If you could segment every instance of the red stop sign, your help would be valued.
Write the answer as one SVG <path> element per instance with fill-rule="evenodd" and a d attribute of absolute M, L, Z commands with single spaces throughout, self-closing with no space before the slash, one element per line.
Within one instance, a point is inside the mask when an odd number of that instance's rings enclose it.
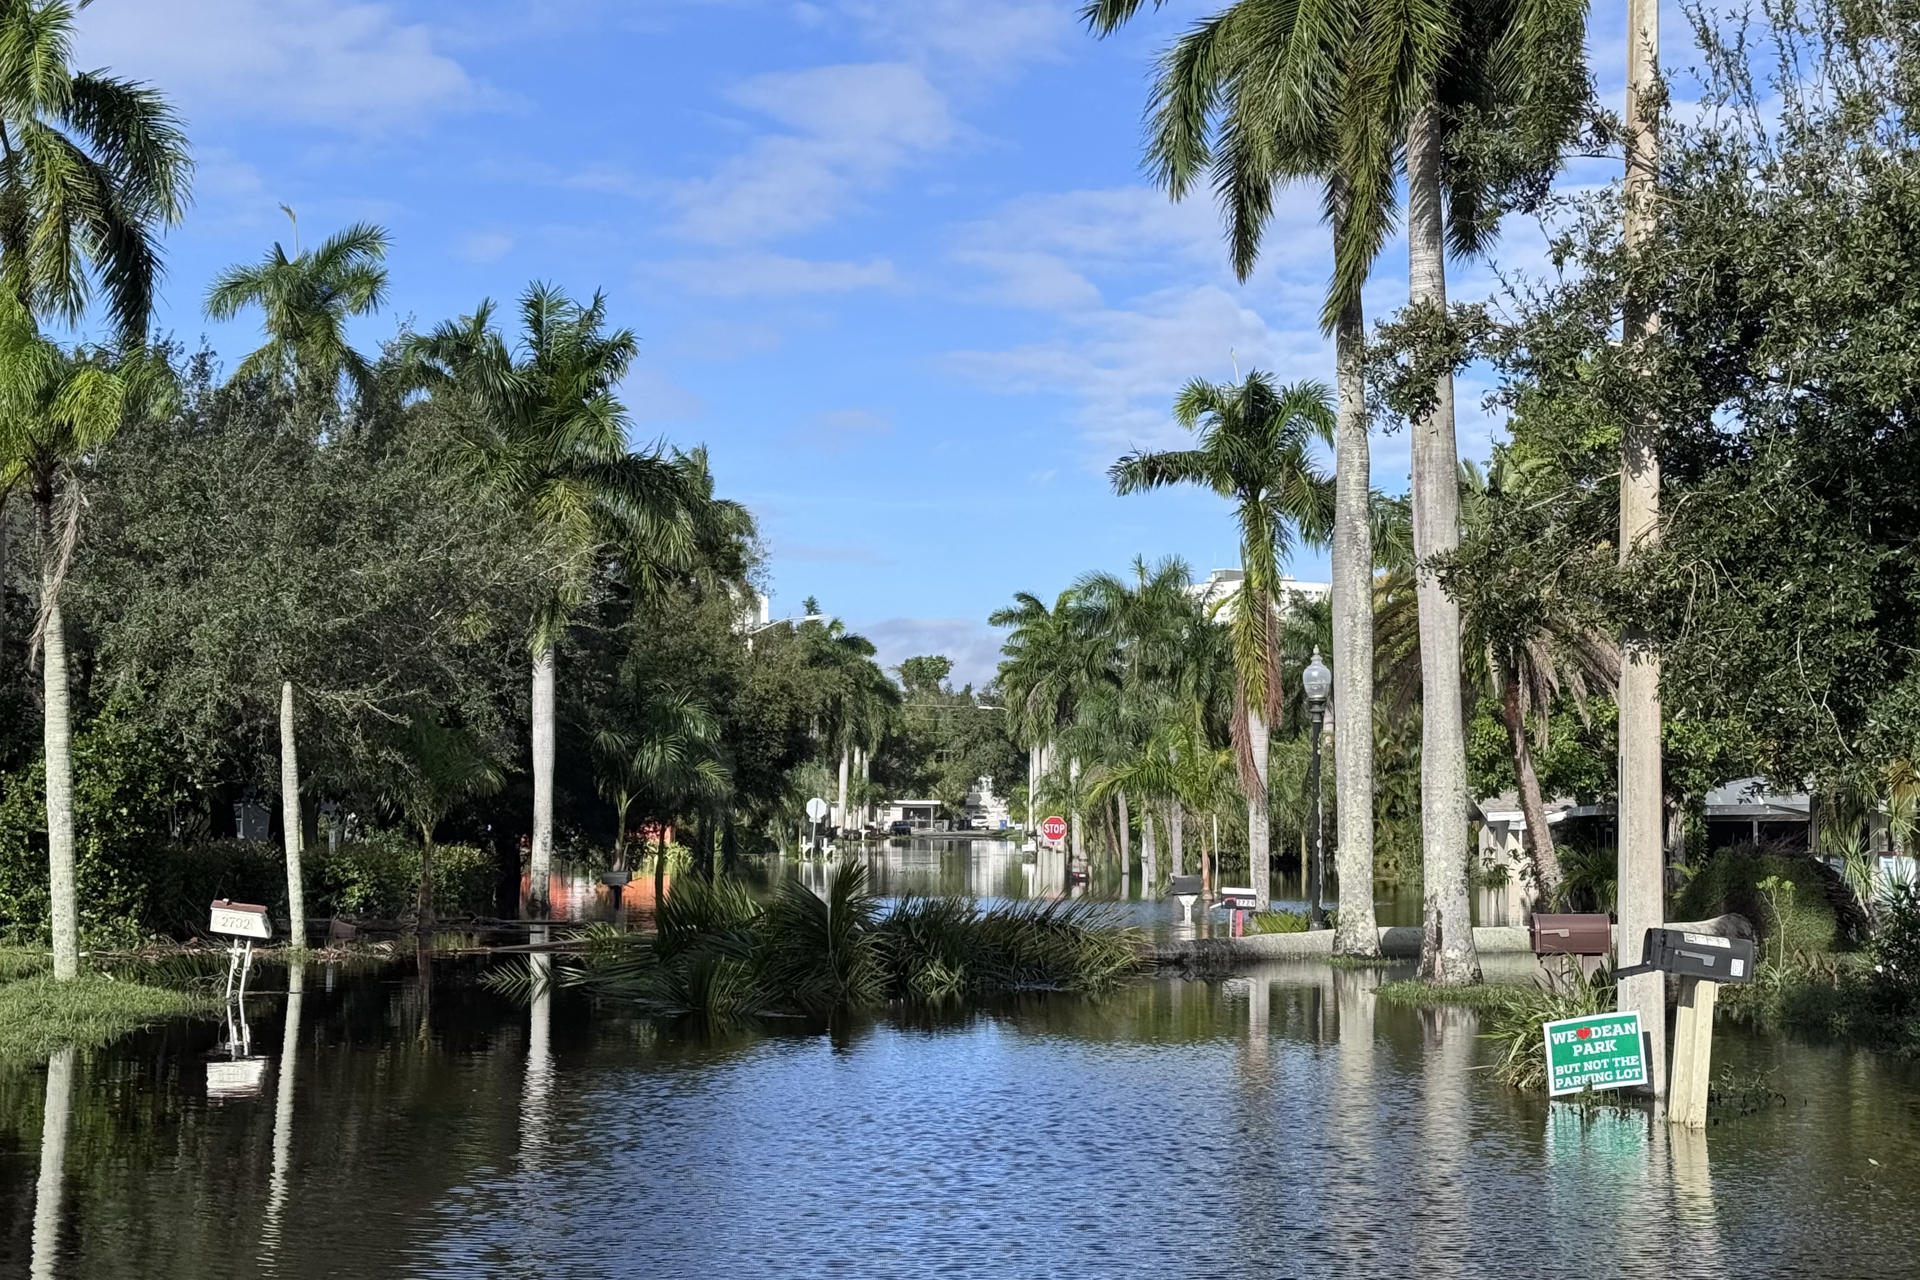
<path fill-rule="evenodd" d="M 1068 825 L 1065 819 L 1057 815 L 1052 815 L 1045 818 L 1040 825 L 1040 832 L 1044 838 L 1053 843 L 1057 844 L 1064 840 L 1068 829 Z"/>

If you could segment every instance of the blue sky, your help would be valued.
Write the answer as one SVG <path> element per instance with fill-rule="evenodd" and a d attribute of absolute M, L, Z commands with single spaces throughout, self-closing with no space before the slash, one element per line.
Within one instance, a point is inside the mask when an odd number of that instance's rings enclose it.
<path fill-rule="evenodd" d="M 189 342 L 204 333 L 231 363 L 258 342 L 251 320 L 209 326 L 198 307 L 211 275 L 289 235 L 279 204 L 293 205 L 309 240 L 359 218 L 391 229 L 393 307 L 357 330 L 364 344 L 513 295 L 534 277 L 609 294 L 615 319 L 640 335 L 642 356 L 625 389 L 639 439 L 708 445 L 722 490 L 754 508 L 768 543 L 775 614 L 795 613 L 808 594 L 879 643 L 884 661 L 940 650 L 976 681 L 990 674 L 999 642 L 983 619 L 1021 588 L 1049 597 L 1084 571 L 1178 553 L 1200 574 L 1237 558 L 1228 510 L 1205 493 L 1113 497 L 1103 468 L 1125 449 L 1178 444 L 1166 407 L 1182 381 L 1260 367 L 1285 378 L 1331 379 L 1331 350 L 1316 328 L 1328 254 L 1312 191 L 1283 196 L 1260 271 L 1243 287 L 1227 271 L 1215 212 L 1204 199 L 1173 206 L 1140 178 L 1140 116 L 1153 56 L 1184 24 L 1217 6 L 1174 2 L 1114 40 L 1094 41 L 1073 19 L 1078 0 L 576 0 L 359 3 L 347 0 L 98 0 L 82 14 L 78 60 L 159 84 L 187 115 L 198 166 L 194 212 L 171 237 L 161 324 Z M 1623 60 L 1618 13 L 1595 16 L 1594 56 L 1601 93 L 1617 107 Z M 1404 244 L 1384 253 L 1368 301 L 1374 320 L 1405 299 Z M 1375 435 L 1375 484 L 1406 488 L 1405 438 Z M 1462 453 L 1484 457 L 1494 432 L 1463 387 Z M 1503 263 L 1533 261 L 1538 237 L 1515 227 L 1501 248 Z M 1455 298 L 1488 292 L 1486 267 L 1456 268 Z M 1296 557 L 1299 577 L 1324 577 L 1323 556 Z"/>

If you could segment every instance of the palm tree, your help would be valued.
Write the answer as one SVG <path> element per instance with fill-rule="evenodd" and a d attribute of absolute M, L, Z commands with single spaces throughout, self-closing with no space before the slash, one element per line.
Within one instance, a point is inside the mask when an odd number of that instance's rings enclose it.
<path fill-rule="evenodd" d="M 1230 605 L 1236 685 L 1233 733 L 1249 815 L 1250 867 L 1256 899 L 1270 901 L 1270 853 L 1267 815 L 1268 737 L 1285 697 L 1277 635 L 1282 566 L 1295 541 L 1324 544 L 1332 527 L 1334 493 L 1311 453 L 1315 441 L 1331 443 L 1335 419 L 1324 385 L 1308 382 L 1281 387 L 1256 371 L 1237 384 L 1189 383 L 1175 402 L 1175 420 L 1198 435 L 1197 449 L 1125 455 L 1108 472 L 1118 493 L 1125 494 L 1178 484 L 1202 485 L 1233 502 L 1240 530 L 1243 584 Z"/>
<path fill-rule="evenodd" d="M 1031 593 L 1016 592 L 1014 605 L 989 615 L 991 625 L 1013 628 L 1003 645 L 998 681 L 1008 700 L 1011 732 L 1029 746 L 1031 775 L 1041 781 L 1056 773 L 1054 754 L 1061 733 L 1075 723 L 1081 702 L 1098 686 L 1111 681 L 1111 647 L 1105 638 L 1089 632 L 1075 591 L 1062 591 L 1051 608 Z M 1070 756 L 1065 780 L 1071 793 L 1080 775 L 1079 758 Z M 1073 858 L 1078 861 L 1082 850 L 1078 806 L 1074 810 Z"/>
<path fill-rule="evenodd" d="M 553 556 L 546 597 L 530 622 L 533 815 L 528 915 L 546 915 L 552 854 L 556 647 L 606 557 L 617 555 L 627 583 L 637 591 L 654 583 L 663 572 L 689 570 L 697 565 L 706 524 L 688 480 L 695 470 L 656 451 L 633 453 L 627 443 L 628 416 L 616 390 L 638 348 L 630 330 L 606 331 L 606 302 L 602 294 L 581 305 L 550 285 L 535 283 L 520 298 L 521 340 L 513 349 L 494 328 L 492 301 L 483 301 L 472 315 L 442 325 L 408 344 L 407 360 L 421 383 L 446 402 L 456 429 L 456 461 L 481 493 L 527 523 Z"/>
<path fill-rule="evenodd" d="M 85 463 L 131 419 L 166 411 L 171 402 L 173 379 L 163 358 L 144 349 L 123 355 L 86 347 L 67 350 L 40 335 L 30 315 L 14 298 L 0 293 L 0 492 L 22 485 L 35 505 L 40 536 L 41 593 L 31 649 L 42 654 L 45 779 L 54 975 L 64 981 L 78 973 L 78 918 L 74 837 L 69 690 L 61 596 L 78 539 L 83 502 L 79 475 Z"/>
<path fill-rule="evenodd" d="M 1393 150 L 1388 134 L 1370 124 L 1351 74 L 1351 46 L 1359 37 L 1361 8 L 1325 0 L 1309 3 L 1240 0 L 1187 31 L 1164 57 L 1152 96 L 1147 159 L 1172 199 L 1183 199 L 1209 171 L 1226 220 L 1232 265 L 1243 281 L 1254 267 L 1277 187 L 1296 181 L 1318 181 L 1333 236 L 1334 271 L 1321 322 L 1335 340 L 1337 401 L 1332 546 L 1334 713 L 1341 895 L 1335 947 L 1345 954 L 1378 954 L 1372 899 L 1371 625 L 1370 468 L 1363 366 L 1364 324 L 1361 290 L 1394 219 Z M 1083 15 L 1099 34 L 1108 34 L 1138 13 L 1144 0 L 1089 0 Z"/>
<path fill-rule="evenodd" d="M 705 806 L 729 792 L 733 778 L 720 756 L 719 725 L 708 706 L 689 691 L 671 687 L 631 661 L 620 672 L 612 717 L 593 736 L 592 747 L 598 787 L 617 815 L 613 870 L 627 870 L 626 845 L 629 814 L 636 803 L 651 809 L 659 824 L 661 848 L 655 866 L 655 903 L 664 887 L 664 827 L 678 805 Z"/>
<path fill-rule="evenodd" d="M 469 730 L 443 725 L 429 714 L 416 712 L 408 721 L 399 744 L 400 768 L 387 787 L 387 805 L 413 826 L 423 840 L 415 924 L 420 932 L 427 932 L 434 920 L 432 894 L 436 828 L 459 803 L 498 792 L 505 778 L 491 749 Z"/>
<path fill-rule="evenodd" d="M 376 312 L 384 301 L 388 280 L 383 260 L 390 240 L 385 229 L 368 223 L 355 223 L 327 238 L 316 250 L 299 250 L 295 223 L 295 253 L 291 258 L 278 241 L 257 265 L 229 267 L 208 288 L 204 309 L 212 320 L 227 321 L 249 306 L 261 308 L 267 342 L 247 356 L 234 372 L 236 380 L 261 379 L 293 395 L 337 395 L 342 378 L 363 395 L 371 387 L 372 366 L 346 339 L 346 321 Z M 292 220 L 294 211 L 282 206 Z"/>
<path fill-rule="evenodd" d="M 267 342 L 244 359 L 234 374 L 235 380 L 261 379 L 297 403 L 334 400 L 343 377 L 363 396 L 371 389 L 371 365 L 346 341 L 346 320 L 377 311 L 384 297 L 388 277 L 383 262 L 389 239 L 384 229 L 360 222 L 328 238 L 316 251 L 299 251 L 296 215 L 283 205 L 295 228 L 295 255 L 290 259 L 278 241 L 258 266 L 233 266 L 216 278 L 207 295 L 204 308 L 211 319 L 228 320 L 250 305 L 263 311 Z M 301 849 L 302 831 L 294 685 L 286 678 L 280 692 L 282 817 L 292 946 L 304 946 L 305 912 Z"/>
<path fill-rule="evenodd" d="M 187 205 L 191 168 L 189 147 L 176 115 L 157 89 L 98 71 L 74 71 L 70 64 L 76 6 L 62 0 L 0 0 L 0 285 L 29 311 L 74 324 L 98 289 L 123 341 L 143 341 L 161 268 L 156 230 L 179 222 Z"/>

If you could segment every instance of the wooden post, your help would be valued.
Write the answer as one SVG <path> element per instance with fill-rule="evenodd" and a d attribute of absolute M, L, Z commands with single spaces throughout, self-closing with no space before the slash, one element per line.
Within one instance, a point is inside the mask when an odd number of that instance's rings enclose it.
<path fill-rule="evenodd" d="M 1718 983 L 1688 977 L 1682 979 L 1676 1017 L 1672 1065 L 1669 1084 L 1668 1117 L 1669 1123 L 1692 1128 L 1705 1128 L 1711 1070 L 1711 1042 Z"/>

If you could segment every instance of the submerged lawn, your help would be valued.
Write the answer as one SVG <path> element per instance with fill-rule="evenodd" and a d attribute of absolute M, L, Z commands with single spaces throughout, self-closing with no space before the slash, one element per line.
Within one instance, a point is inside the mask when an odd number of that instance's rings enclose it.
<path fill-rule="evenodd" d="M 1377 999 L 1386 1003 L 1411 1006 L 1457 1005 L 1480 1009 L 1496 1007 L 1518 996 L 1536 995 L 1539 989 L 1532 983 L 1493 982 L 1468 985 L 1446 985 L 1418 980 L 1408 979 L 1381 984 L 1374 992 Z"/>
<path fill-rule="evenodd" d="M 206 1005 L 206 999 L 186 992 L 90 973 L 67 983 L 57 983 L 46 971 L 45 960 L 30 953 L 0 949 L 0 1060 L 43 1060 L 64 1045 L 93 1049 L 152 1022 L 196 1012 Z"/>

